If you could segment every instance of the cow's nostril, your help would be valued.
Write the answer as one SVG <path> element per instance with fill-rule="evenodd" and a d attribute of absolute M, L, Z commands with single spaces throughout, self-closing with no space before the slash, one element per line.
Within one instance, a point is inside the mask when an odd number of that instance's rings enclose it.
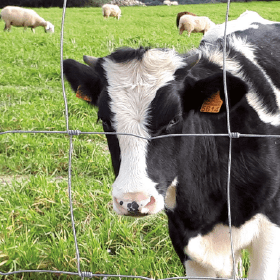
<path fill-rule="evenodd" d="M 128 203 L 127 205 L 127 209 L 129 212 L 133 212 L 134 213 L 138 212 L 139 206 L 134 200 L 132 203 Z"/>
<path fill-rule="evenodd" d="M 128 193 L 123 195 L 121 196 L 123 197 L 119 198 L 114 197 L 114 209 L 117 213 L 121 215 L 142 216 L 150 214 L 154 209 L 156 205 L 156 200 L 154 196 L 149 196 L 145 194 L 141 193 Z"/>

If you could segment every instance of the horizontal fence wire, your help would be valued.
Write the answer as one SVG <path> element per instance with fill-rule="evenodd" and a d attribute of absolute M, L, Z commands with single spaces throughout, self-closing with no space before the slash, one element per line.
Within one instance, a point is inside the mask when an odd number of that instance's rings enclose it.
<path fill-rule="evenodd" d="M 76 276 L 78 276 L 82 278 L 86 277 L 87 278 L 99 277 L 104 279 L 102 280 L 104 280 L 108 278 L 130 278 L 137 279 L 150 280 L 154 280 L 156 279 L 152 278 L 141 276 L 123 275 L 113 274 L 96 274 L 89 272 L 79 272 L 81 273 L 75 272 L 60 271 L 46 270 L 18 270 L 20 271 L 16 271 L 5 273 L 0 272 L 0 275 L 5 276 L 7 276 L 22 273 L 34 273 L 32 272 L 41 273 L 45 273 L 62 274 Z M 184 276 L 180 277 L 176 277 L 157 279 L 158 280 L 173 280 L 186 279 L 193 280 L 197 279 L 202 280 L 202 279 L 209 280 L 233 280 L 230 278 L 223 278 L 203 277 L 199 277 Z M 247 278 L 238 278 L 238 280 L 247 280 Z"/>
<path fill-rule="evenodd" d="M 80 135 L 84 135 L 88 134 L 97 135 L 112 135 L 129 136 L 139 138 L 146 140 L 153 140 L 165 138 L 178 137 L 218 137 L 240 138 L 244 137 L 245 138 L 280 138 L 280 135 L 274 135 L 252 134 L 240 133 L 236 132 L 226 133 L 214 134 L 208 133 L 202 134 L 204 133 L 196 134 L 175 134 L 161 135 L 153 137 L 149 137 L 149 138 L 133 134 L 128 133 L 106 132 L 84 132 L 79 130 L 57 131 L 43 131 L 23 130 L 12 130 L 8 131 L 0 132 L 0 135 L 7 134 L 26 133 L 33 134 L 57 134 Z"/>
<path fill-rule="evenodd" d="M 234 246 L 232 240 L 230 202 L 230 183 L 231 161 L 231 149 L 232 139 L 245 137 L 250 138 L 280 138 L 280 135 L 245 134 L 237 132 L 231 132 L 230 125 L 229 110 L 227 89 L 226 82 L 226 70 L 225 66 L 226 50 L 226 34 L 229 10 L 230 0 L 227 1 L 227 9 L 225 23 L 223 58 L 223 77 L 225 96 L 225 100 L 227 115 L 227 127 L 228 133 L 212 134 L 176 134 L 162 135 L 148 138 L 133 134 L 110 132 L 83 132 L 79 130 L 69 130 L 68 104 L 65 89 L 63 71 L 63 41 L 64 25 L 66 10 L 67 0 L 64 0 L 61 25 L 60 54 L 61 77 L 65 111 L 66 131 L 50 131 L 40 130 L 36 131 L 30 130 L 12 130 L 0 132 L 0 135 L 8 134 L 23 133 L 37 134 L 41 133 L 46 134 L 69 134 L 69 149 L 68 172 L 68 187 L 69 203 L 71 218 L 72 229 L 74 238 L 78 272 L 61 271 L 53 270 L 19 270 L 5 273 L 0 271 L 0 276 L 7 276 L 24 273 L 52 273 L 58 275 L 69 275 L 81 277 L 81 279 L 88 278 L 99 277 L 104 279 L 111 278 L 129 278 L 151 280 L 155 280 L 152 278 L 141 276 L 107 274 L 95 274 L 91 272 L 81 271 L 80 266 L 80 260 L 78 244 L 75 227 L 75 223 L 73 211 L 72 193 L 71 184 L 72 180 L 71 175 L 72 155 L 73 149 L 73 136 L 86 135 L 84 134 L 101 135 L 122 135 L 140 138 L 148 141 L 165 138 L 176 137 L 227 137 L 230 139 L 229 152 L 227 189 L 228 200 L 228 213 L 231 249 L 232 253 L 233 265 L 235 269 Z M 195 277 L 187 276 L 180 277 L 176 277 L 157 279 L 160 280 L 190 279 L 207 279 L 232 280 L 232 278 Z M 247 278 L 237 278 L 235 270 L 233 268 L 233 279 L 247 280 Z"/>

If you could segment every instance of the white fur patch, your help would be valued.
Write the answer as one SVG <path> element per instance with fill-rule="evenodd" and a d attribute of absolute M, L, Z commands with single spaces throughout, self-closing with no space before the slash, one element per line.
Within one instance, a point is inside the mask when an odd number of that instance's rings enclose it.
<path fill-rule="evenodd" d="M 240 259 L 241 250 L 248 248 L 251 253 L 251 267 L 249 271 L 249 279 L 273 280 L 277 280 L 277 276 L 280 256 L 280 228 L 276 225 L 272 223 L 262 214 L 258 214 L 239 228 L 232 227 L 232 234 L 235 257 L 237 261 Z M 211 232 L 204 236 L 199 235 L 190 239 L 188 244 L 185 248 L 185 253 L 190 257 L 192 262 L 195 262 L 199 265 L 190 265 L 188 260 L 185 265 L 187 276 L 210 276 L 215 275 L 219 277 L 223 277 L 228 278 L 232 277 L 233 269 L 229 230 L 228 226 L 222 225 L 217 225 Z M 211 275 L 203 274 L 207 273 L 211 272 Z M 197 266 L 197 270 L 193 269 Z"/>
<path fill-rule="evenodd" d="M 275 95 L 278 110 L 275 115 L 268 111 L 267 108 L 260 99 L 257 94 L 257 90 L 246 78 L 246 74 L 242 70 L 242 66 L 233 58 L 229 58 L 227 53 L 226 56 L 226 70 L 234 75 L 238 77 L 247 83 L 249 87 L 249 91 L 246 97 L 249 104 L 257 113 L 262 121 L 270 124 L 276 126 L 280 126 L 280 91 L 273 83 L 270 77 L 266 73 L 264 69 L 257 63 L 254 53 L 255 47 L 249 43 L 244 39 L 234 36 L 228 38 L 230 46 L 242 54 L 254 64 L 258 68 L 269 84 Z M 223 68 L 223 52 L 219 49 L 213 50 L 213 46 L 206 44 L 203 48 L 203 52 L 209 60 Z"/>
<path fill-rule="evenodd" d="M 222 70 L 223 66 L 223 52 L 218 48 L 214 49 L 212 45 L 206 44 L 206 45 L 202 47 L 203 55 L 210 61 L 216 64 L 221 67 Z M 226 67 L 227 71 L 231 72 L 233 75 L 237 75 L 240 71 L 241 70 L 241 66 L 237 61 L 232 58 L 229 57 L 227 53 L 226 56 Z"/>
<path fill-rule="evenodd" d="M 264 69 L 257 63 L 254 53 L 254 48 L 251 44 L 246 43 L 242 40 L 236 40 L 235 38 L 234 48 L 241 53 L 248 59 L 258 68 L 269 84 L 275 94 L 278 110 L 276 114 L 272 114 L 267 110 L 265 105 L 259 99 L 256 94 L 257 90 L 251 87 L 250 91 L 247 95 L 247 100 L 250 105 L 258 114 L 260 118 L 263 122 L 268 123 L 275 126 L 280 126 L 280 91 L 273 83 L 270 77 L 266 73 Z"/>
<path fill-rule="evenodd" d="M 270 24 L 274 24 L 277 22 L 270 21 L 263 18 L 257 13 L 253 11 L 247 11 L 242 14 L 235 20 L 229 21 L 227 24 L 227 35 L 238 31 L 243 31 L 249 29 L 249 28 L 258 29 L 258 25 L 254 24 L 255 23 L 266 24 L 266 25 Z M 223 24 L 219 24 L 213 27 L 204 35 L 202 40 L 206 40 L 208 42 L 213 42 L 217 40 L 218 38 L 222 38 L 224 36 L 225 24 L 224 22 Z"/>
<path fill-rule="evenodd" d="M 173 210 L 176 206 L 176 187 L 178 183 L 177 176 L 172 182 L 170 186 L 168 187 L 165 198 L 164 203 L 165 201 L 165 207 L 169 209 L 169 210 Z"/>
<path fill-rule="evenodd" d="M 113 125 L 117 132 L 135 134 L 143 137 L 150 138 L 149 132 L 147 128 L 147 124 L 149 120 L 149 115 L 150 105 L 156 95 L 158 89 L 168 84 L 174 77 L 175 71 L 185 65 L 182 58 L 173 50 L 165 50 L 151 49 L 146 52 L 141 60 L 134 59 L 125 63 L 116 63 L 107 58 L 103 64 L 103 68 L 105 69 L 108 83 L 108 93 L 111 99 L 110 108 L 114 114 Z M 121 153 L 121 164 L 119 174 L 113 185 L 113 196 L 121 199 L 124 194 L 142 192 L 154 197 L 156 201 L 156 206 L 153 212 L 156 213 L 164 208 L 164 203 L 162 195 L 159 195 L 155 187 L 157 184 L 148 177 L 146 169 L 146 159 L 148 140 L 144 139 L 140 139 L 132 136 L 118 136 Z M 118 209 L 114 209 L 118 212 Z"/>

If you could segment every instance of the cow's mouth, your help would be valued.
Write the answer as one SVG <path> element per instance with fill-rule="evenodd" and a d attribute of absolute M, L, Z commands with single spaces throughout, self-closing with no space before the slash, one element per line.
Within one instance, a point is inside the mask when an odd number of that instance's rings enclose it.
<path fill-rule="evenodd" d="M 124 215 L 127 216 L 138 218 L 144 217 L 150 215 L 148 213 L 144 213 L 139 212 L 135 213 L 129 213 Z"/>

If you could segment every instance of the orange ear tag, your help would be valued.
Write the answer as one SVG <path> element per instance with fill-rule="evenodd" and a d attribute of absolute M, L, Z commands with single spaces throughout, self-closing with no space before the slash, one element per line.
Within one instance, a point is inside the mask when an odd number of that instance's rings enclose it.
<path fill-rule="evenodd" d="M 77 89 L 76 96 L 76 97 L 86 101 L 91 102 L 91 98 L 83 94 L 81 90 L 80 89 L 81 86 L 79 85 Z"/>
<path fill-rule="evenodd" d="M 223 101 L 220 97 L 220 91 L 219 91 L 215 93 L 205 101 L 204 102 L 201 107 L 200 112 L 213 113 L 218 113 L 220 110 L 223 103 Z"/>

